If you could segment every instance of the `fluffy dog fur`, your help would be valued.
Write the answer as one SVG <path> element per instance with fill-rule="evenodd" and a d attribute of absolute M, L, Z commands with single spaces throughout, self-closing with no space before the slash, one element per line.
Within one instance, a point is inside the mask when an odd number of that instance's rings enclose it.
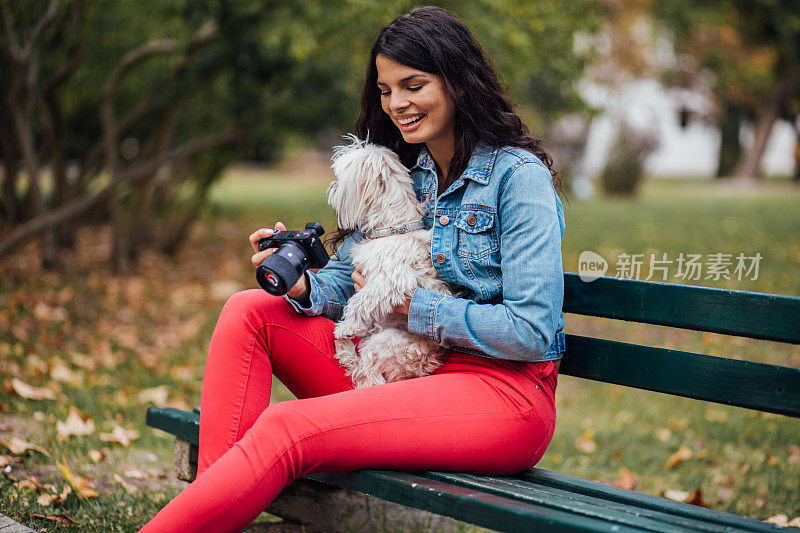
<path fill-rule="evenodd" d="M 363 288 L 350 298 L 334 331 L 337 358 L 355 384 L 356 389 L 429 374 L 441 364 L 442 347 L 433 341 L 408 333 L 406 316 L 391 314 L 393 307 L 406 301 L 414 289 L 419 287 L 445 294 L 454 294 L 449 285 L 439 279 L 431 261 L 430 252 L 432 230 L 420 229 L 401 234 L 365 239 L 351 246 L 350 257 L 366 279 Z M 357 229 L 366 235 L 376 228 L 395 227 L 422 219 L 425 210 L 416 198 L 409 173 L 393 150 L 348 136 L 352 144 L 334 148 L 332 168 L 337 179 L 328 187 L 328 201 L 337 213 L 340 229 Z M 354 336 L 359 338 L 358 355 L 352 340 Z"/>

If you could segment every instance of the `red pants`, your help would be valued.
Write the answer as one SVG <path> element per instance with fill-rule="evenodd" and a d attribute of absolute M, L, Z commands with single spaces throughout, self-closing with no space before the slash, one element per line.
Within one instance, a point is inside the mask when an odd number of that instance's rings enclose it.
<path fill-rule="evenodd" d="M 445 362 L 432 375 L 356 390 L 334 357 L 333 322 L 323 317 L 309 317 L 296 313 L 286 301 L 258 289 L 235 294 L 225 305 L 211 341 L 202 390 L 198 477 L 143 528 L 142 532 L 241 531 L 293 480 L 308 473 L 349 471 L 368 468 L 408 471 L 434 470 L 507 475 L 529 468 L 539 461 L 552 437 L 555 421 L 554 395 L 558 376 L 553 362 L 528 363 L 486 358 L 449 350 Z M 299 399 L 269 405 L 272 373 Z"/>

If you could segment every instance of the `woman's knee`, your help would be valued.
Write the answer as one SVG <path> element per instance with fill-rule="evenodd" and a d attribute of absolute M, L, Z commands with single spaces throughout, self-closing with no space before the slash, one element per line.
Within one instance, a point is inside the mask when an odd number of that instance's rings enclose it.
<path fill-rule="evenodd" d="M 249 289 L 234 294 L 228 299 L 223 308 L 220 317 L 220 321 L 235 320 L 240 320 L 257 329 L 261 327 L 265 319 L 276 320 L 289 315 L 290 306 L 282 297 L 274 296 L 260 289 Z"/>

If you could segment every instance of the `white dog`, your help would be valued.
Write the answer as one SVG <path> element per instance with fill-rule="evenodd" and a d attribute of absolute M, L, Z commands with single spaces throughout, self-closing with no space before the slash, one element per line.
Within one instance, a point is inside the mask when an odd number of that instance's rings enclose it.
<path fill-rule="evenodd" d="M 431 259 L 431 230 L 425 230 L 422 223 L 424 208 L 416 199 L 409 172 L 401 163 L 397 155 L 388 148 L 362 141 L 351 135 L 352 145 L 334 147 L 332 168 L 337 179 L 328 187 L 328 201 L 337 213 L 340 229 L 358 229 L 365 238 L 353 245 L 349 254 L 355 267 L 360 269 L 366 281 L 362 289 L 350 298 L 344 310 L 343 317 L 334 330 L 336 357 L 358 388 L 371 386 L 429 374 L 439 366 L 443 348 L 434 341 L 408 333 L 406 316 L 392 314 L 393 307 L 406 301 L 416 287 L 446 294 L 454 294 L 449 285 L 438 278 Z M 359 338 L 358 355 L 352 340 L 353 336 Z"/>

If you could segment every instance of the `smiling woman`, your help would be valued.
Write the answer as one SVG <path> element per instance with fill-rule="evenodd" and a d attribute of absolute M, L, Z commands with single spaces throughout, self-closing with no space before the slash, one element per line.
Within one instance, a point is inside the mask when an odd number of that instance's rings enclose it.
<path fill-rule="evenodd" d="M 235 294 L 224 307 L 211 341 L 204 377 L 201 404 L 197 478 L 145 527 L 144 531 L 235 531 L 241 529 L 297 477 L 316 472 L 341 472 L 369 468 L 409 471 L 436 470 L 503 475 L 530 468 L 539 461 L 553 436 L 558 362 L 565 352 L 561 242 L 565 227 L 563 210 L 555 189 L 551 160 L 516 115 L 487 57 L 466 27 L 446 10 L 425 6 L 397 18 L 381 30 L 369 60 L 356 136 L 394 151 L 409 170 L 415 195 L 421 206 L 415 231 L 431 231 L 430 261 L 440 279 L 458 289 L 457 296 L 417 287 L 409 290 L 406 302 L 393 308 L 410 332 L 444 347 L 443 363 L 432 374 L 359 389 L 335 357 L 334 330 L 346 304 L 365 283 L 352 263 L 351 250 L 362 234 L 339 228 L 342 239 L 335 257 L 317 272 L 307 272 L 283 299 L 258 290 Z M 277 376 L 299 400 L 269 405 L 272 375 Z M 270 251 L 258 252 L 256 242 L 274 231 L 263 227 L 250 236 L 256 266 Z"/>

